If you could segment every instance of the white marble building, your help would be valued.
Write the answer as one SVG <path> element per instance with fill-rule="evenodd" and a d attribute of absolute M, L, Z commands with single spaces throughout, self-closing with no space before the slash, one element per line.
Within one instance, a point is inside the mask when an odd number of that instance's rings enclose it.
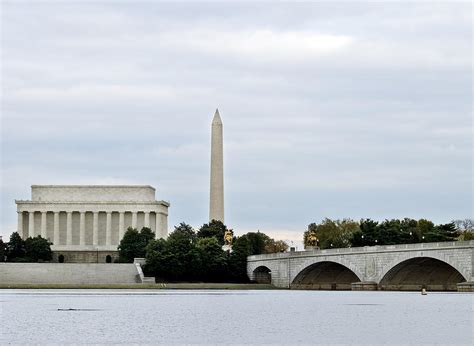
<path fill-rule="evenodd" d="M 74 257 L 69 256 L 71 261 L 91 261 L 82 256 L 78 256 L 77 252 L 83 252 L 97 254 L 97 262 L 99 257 L 99 252 L 108 253 L 117 251 L 117 247 L 124 233 L 129 226 L 136 228 L 149 227 L 155 232 L 157 238 L 166 238 L 168 230 L 167 222 L 169 202 L 155 200 L 155 189 L 148 185 L 143 186 L 73 185 L 32 185 L 32 200 L 16 200 L 18 216 L 18 233 L 25 239 L 30 236 L 35 236 L 39 235 L 53 242 L 52 249 L 56 254 L 63 253 L 66 257 L 68 252 L 75 252 Z"/>

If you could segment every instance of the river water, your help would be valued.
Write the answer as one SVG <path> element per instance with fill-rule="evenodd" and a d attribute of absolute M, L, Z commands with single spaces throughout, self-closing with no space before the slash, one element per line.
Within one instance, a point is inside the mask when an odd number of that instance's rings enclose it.
<path fill-rule="evenodd" d="M 79 343 L 122 344 L 192 343 L 221 344 L 226 343 L 265 344 L 369 344 L 473 344 L 474 309 L 474 295 L 457 293 L 430 293 L 426 296 L 411 292 L 358 292 L 265 290 L 261 291 L 242 290 L 158 290 L 154 291 L 110 290 L 0 290 L 1 335 L 0 344 L 64 344 Z"/>

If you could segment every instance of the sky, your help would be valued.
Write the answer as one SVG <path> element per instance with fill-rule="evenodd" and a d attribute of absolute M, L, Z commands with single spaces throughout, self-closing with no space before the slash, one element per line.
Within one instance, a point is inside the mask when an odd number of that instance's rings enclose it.
<path fill-rule="evenodd" d="M 298 242 L 308 224 L 326 218 L 370 218 L 378 220 L 407 217 L 445 223 L 455 219 L 473 217 L 472 36 L 472 6 L 470 2 L 364 2 L 245 3 L 187 2 L 175 3 L 130 1 L 20 2 L 1 1 L 1 209 L 0 234 L 6 239 L 16 228 L 16 199 L 31 199 L 31 184 L 143 184 L 155 186 L 157 199 L 170 201 L 169 228 L 183 221 L 197 228 L 208 221 L 211 120 L 218 107 L 224 126 L 225 222 L 238 234 L 259 230 L 279 239 Z"/>

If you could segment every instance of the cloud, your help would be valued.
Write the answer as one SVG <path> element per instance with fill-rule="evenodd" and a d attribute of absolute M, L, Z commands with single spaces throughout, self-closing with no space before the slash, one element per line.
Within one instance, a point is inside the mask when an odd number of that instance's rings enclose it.
<path fill-rule="evenodd" d="M 176 102 L 177 96 L 174 90 L 168 87 L 152 86 L 111 85 L 77 85 L 77 86 L 62 88 L 41 87 L 33 88 L 23 88 L 12 91 L 9 97 L 9 102 L 32 102 L 39 104 L 57 103 L 58 102 L 71 104 L 72 103 L 103 104 L 108 104 L 113 103 L 117 104 L 135 102 L 150 102 L 157 103 L 165 101 L 172 101 Z"/>
<path fill-rule="evenodd" d="M 353 39 L 349 36 L 321 34 L 310 32 L 304 32 L 288 31 L 278 32 L 270 30 L 240 31 L 232 32 L 199 29 L 195 30 L 176 32 L 165 32 L 158 37 L 159 43 L 219 56 L 231 56 L 246 59 L 254 59 L 261 62 L 272 61 L 279 61 L 295 63 L 333 54 L 345 49 L 351 45 Z"/>
<path fill-rule="evenodd" d="M 28 198 L 31 183 L 83 183 L 126 182 L 156 185 L 158 198 L 171 201 L 169 226 L 185 221 L 197 226 L 206 222 L 208 204 L 210 123 L 215 107 L 219 107 L 224 123 L 226 221 L 238 232 L 259 229 L 288 239 L 299 238 L 308 223 L 326 217 L 428 217 L 439 223 L 472 215 L 472 17 L 470 4 L 396 3 L 365 4 L 299 3 L 198 4 L 142 3 L 136 4 L 62 3 L 18 4 L 10 2 L 3 7 L 1 133 L 2 179 L 2 233 L 16 222 L 14 198 Z"/>

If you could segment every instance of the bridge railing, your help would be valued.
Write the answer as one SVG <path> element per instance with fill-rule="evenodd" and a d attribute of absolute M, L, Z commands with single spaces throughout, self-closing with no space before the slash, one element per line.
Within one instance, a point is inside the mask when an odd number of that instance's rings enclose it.
<path fill-rule="evenodd" d="M 402 250 L 431 249 L 457 247 L 459 248 L 464 247 L 474 247 L 474 240 L 468 241 L 437 242 L 429 243 L 416 243 L 392 245 L 382 245 L 357 247 L 326 249 L 314 249 L 302 251 L 298 251 L 279 253 L 248 256 L 248 261 L 291 257 L 296 256 L 304 256 L 316 254 L 325 254 L 329 255 L 338 254 L 372 252 L 395 251 Z"/>

